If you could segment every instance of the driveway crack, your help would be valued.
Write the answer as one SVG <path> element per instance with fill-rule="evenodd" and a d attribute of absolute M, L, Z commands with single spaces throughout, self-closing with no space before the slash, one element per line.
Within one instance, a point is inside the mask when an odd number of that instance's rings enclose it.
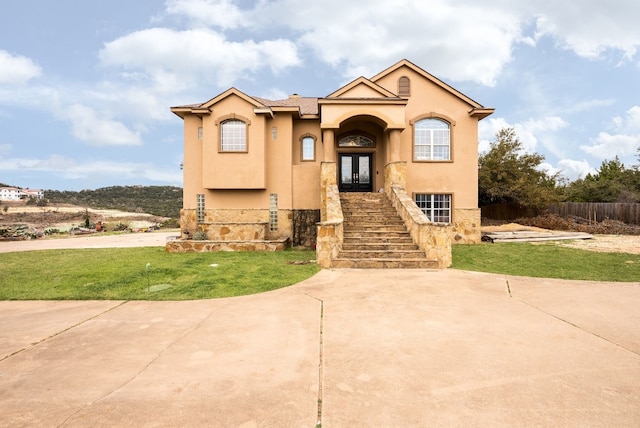
<path fill-rule="evenodd" d="M 544 310 L 524 301 L 518 299 L 518 301 L 536 310 L 554 318 L 575 328 L 581 331 L 597 338 L 605 341 L 613 345 L 638 356 L 640 356 L 640 353 L 632 349 L 626 347 L 592 331 L 586 329 L 577 324 L 565 319 L 558 316 L 550 312 Z"/>
<path fill-rule="evenodd" d="M 1 358 L 0 357 L 0 362 L 19 354 L 52 339 L 69 331 L 116 309 L 129 302 L 130 301 L 124 301 L 103 311 L 95 315 L 81 321 L 55 333 L 51 335 L 34 342 L 29 345 L 15 351 Z"/>
<path fill-rule="evenodd" d="M 85 409 L 107 398 L 128 385 L 141 375 L 166 352 L 176 344 L 184 339 L 189 335 L 200 328 L 216 311 L 212 310 L 211 312 L 193 327 L 184 331 L 181 335 L 171 342 L 162 349 L 152 358 L 136 373 L 120 385 L 116 387 L 102 396 L 84 405 L 68 416 L 65 420 L 58 424 L 58 428 L 64 426 L 70 419 L 79 414 Z"/>

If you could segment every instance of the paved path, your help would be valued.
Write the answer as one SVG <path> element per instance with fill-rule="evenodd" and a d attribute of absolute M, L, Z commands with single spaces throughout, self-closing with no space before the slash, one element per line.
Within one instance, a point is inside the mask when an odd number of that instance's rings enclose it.
<path fill-rule="evenodd" d="M 130 233 L 114 235 L 103 235 L 99 234 L 87 235 L 83 235 L 66 238 L 47 238 L 35 240 L 11 241 L 0 241 L 0 253 L 9 252 L 27 251 L 53 249 L 94 248 L 135 247 L 164 246 L 168 238 L 179 236 L 179 231 L 173 231 L 171 232 L 160 232 Z"/>
<path fill-rule="evenodd" d="M 640 283 L 595 283 L 509 277 L 452 270 L 325 270 L 301 284 L 263 294 L 225 299 L 183 302 L 71 302 L 0 302 L 0 418 L 3 426 L 76 427 L 94 426 L 285 427 L 315 427 L 319 413 L 322 427 L 531 426 L 640 427 Z"/>

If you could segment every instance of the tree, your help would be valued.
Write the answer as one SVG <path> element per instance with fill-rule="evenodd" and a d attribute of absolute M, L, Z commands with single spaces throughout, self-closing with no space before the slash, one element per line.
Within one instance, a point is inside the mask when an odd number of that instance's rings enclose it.
<path fill-rule="evenodd" d="M 544 156 L 536 153 L 526 153 L 513 128 L 501 129 L 496 135 L 495 141 L 491 143 L 490 150 L 479 157 L 479 205 L 484 206 L 501 203 L 515 203 L 526 207 L 543 208 L 560 200 L 560 193 L 557 186 L 558 174 L 549 175 L 539 167 L 544 160 Z"/>
<path fill-rule="evenodd" d="M 640 201 L 640 172 L 637 168 L 627 169 L 617 156 L 612 160 L 604 160 L 596 173 L 587 175 L 584 179 L 580 179 L 573 182 L 568 186 L 565 192 L 567 200 L 578 202 L 636 202 Z"/>

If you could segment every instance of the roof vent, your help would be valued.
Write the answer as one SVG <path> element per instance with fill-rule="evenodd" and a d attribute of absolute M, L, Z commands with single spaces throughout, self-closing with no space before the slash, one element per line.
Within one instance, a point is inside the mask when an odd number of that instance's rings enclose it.
<path fill-rule="evenodd" d="M 290 94 L 289 99 L 300 98 L 300 95 L 296 93 L 295 93 L 291 95 Z"/>

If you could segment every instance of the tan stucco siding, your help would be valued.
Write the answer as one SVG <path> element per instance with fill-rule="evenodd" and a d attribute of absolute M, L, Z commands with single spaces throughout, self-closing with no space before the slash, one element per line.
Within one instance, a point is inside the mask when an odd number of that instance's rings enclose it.
<path fill-rule="evenodd" d="M 183 204 L 184 208 L 196 208 L 196 195 L 203 193 L 202 182 L 202 143 L 198 138 L 198 128 L 202 127 L 202 120 L 197 116 L 188 114 L 184 118 L 184 138 L 183 179 Z"/>
<path fill-rule="evenodd" d="M 269 194 L 278 194 L 278 207 L 281 209 L 291 209 L 292 205 L 292 192 L 291 188 L 292 174 L 292 145 L 291 143 L 293 130 L 291 114 L 278 114 L 272 119 L 266 121 L 266 134 L 264 138 L 266 142 L 267 174 L 267 189 Z M 274 139 L 274 130 L 276 138 Z"/>
<path fill-rule="evenodd" d="M 401 135 L 401 159 L 407 160 L 407 190 L 408 194 L 421 193 L 448 193 L 453 195 L 453 202 L 456 208 L 477 208 L 477 145 L 477 119 L 469 116 L 472 106 L 434 83 L 427 80 L 409 68 L 404 67 L 377 81 L 379 85 L 391 91 L 397 91 L 399 77 L 405 76 L 410 79 L 411 91 L 405 111 L 406 128 Z M 450 123 L 451 147 L 451 160 L 440 162 L 415 162 L 413 155 L 413 127 L 410 122 L 429 116 L 440 118 Z"/>
<path fill-rule="evenodd" d="M 320 165 L 315 165 L 295 165 L 293 168 L 293 209 L 320 209 L 320 193 L 318 189 L 320 189 Z"/>
<path fill-rule="evenodd" d="M 253 106 L 234 94 L 217 103 L 212 114 L 204 117 L 203 166 L 203 187 L 211 189 L 266 189 L 265 122 L 265 117 L 253 113 Z M 247 123 L 247 152 L 220 152 L 220 121 L 231 118 L 241 119 Z"/>
<path fill-rule="evenodd" d="M 386 128 L 401 129 L 405 127 L 405 114 L 403 105 L 393 104 L 388 105 L 384 104 L 330 104 L 322 106 L 322 128 L 339 128 L 342 122 L 353 117 L 360 116 L 370 116 L 378 118 Z"/>

